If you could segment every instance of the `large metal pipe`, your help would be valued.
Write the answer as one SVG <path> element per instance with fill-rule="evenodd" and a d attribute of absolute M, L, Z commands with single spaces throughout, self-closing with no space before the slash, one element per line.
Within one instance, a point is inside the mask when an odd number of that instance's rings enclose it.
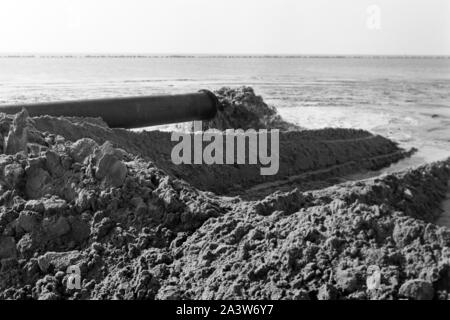
<path fill-rule="evenodd" d="M 27 110 L 30 116 L 40 116 L 44 115 L 74 117 L 101 117 L 111 128 L 137 128 L 149 126 L 196 120 L 205 120 L 213 118 L 220 107 L 217 97 L 211 92 L 207 90 L 200 90 L 199 92 L 186 94 L 131 97 L 111 98 L 67 101 L 12 105 L 0 105 L 0 112 L 11 114 L 19 113 L 24 107 Z"/>

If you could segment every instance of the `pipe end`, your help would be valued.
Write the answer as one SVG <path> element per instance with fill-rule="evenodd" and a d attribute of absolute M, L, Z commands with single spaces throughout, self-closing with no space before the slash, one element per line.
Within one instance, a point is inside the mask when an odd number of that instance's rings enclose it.
<path fill-rule="evenodd" d="M 206 89 L 203 89 L 198 91 L 207 94 L 209 98 L 213 101 L 216 109 L 217 110 L 223 111 L 223 107 L 221 103 L 219 101 L 216 95 L 211 91 Z"/>

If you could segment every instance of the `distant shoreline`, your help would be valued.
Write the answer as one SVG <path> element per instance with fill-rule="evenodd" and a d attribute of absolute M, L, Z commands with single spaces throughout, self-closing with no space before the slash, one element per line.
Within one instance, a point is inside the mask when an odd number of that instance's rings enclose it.
<path fill-rule="evenodd" d="M 350 58 L 355 59 L 450 59 L 450 56 L 442 55 L 322 55 L 318 54 L 312 55 L 266 54 L 268 55 L 262 54 L 0 54 L 0 58 L 19 58 L 42 59 L 118 59 L 147 59 L 164 58 L 169 59 L 180 58 L 178 59 L 194 58 L 205 59 L 203 58 L 238 59 L 276 59 L 280 58 L 285 59 L 312 59 L 323 58 L 336 59 L 341 58 L 346 59 Z"/>

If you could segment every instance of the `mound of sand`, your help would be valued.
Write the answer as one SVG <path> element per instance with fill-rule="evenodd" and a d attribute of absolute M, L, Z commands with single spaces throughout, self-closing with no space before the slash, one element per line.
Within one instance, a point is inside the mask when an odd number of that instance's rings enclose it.
<path fill-rule="evenodd" d="M 276 110 L 267 106 L 260 97 L 255 95 L 252 88 L 243 87 L 236 89 L 223 88 L 216 92 L 223 107 L 216 120 L 204 123 L 206 128 L 213 128 L 222 130 L 233 128 L 245 130 L 249 128 L 280 129 L 280 169 L 275 176 L 260 176 L 260 165 L 173 165 L 170 154 L 176 142 L 171 142 L 171 132 L 149 131 L 139 132 L 120 129 L 111 129 L 99 119 L 90 119 L 42 117 L 34 118 L 33 123 L 37 130 L 59 135 L 70 141 L 75 141 L 87 136 L 100 144 L 110 141 L 113 145 L 153 163 L 173 177 L 185 180 L 197 188 L 221 194 L 241 194 L 248 189 L 262 184 L 279 182 L 291 185 L 297 181 L 302 183 L 297 186 L 303 189 L 302 185 L 309 189 L 312 185 L 308 182 L 318 180 L 322 182 L 328 178 L 366 170 L 376 170 L 408 156 L 411 152 L 402 150 L 397 144 L 381 136 L 372 134 L 363 130 L 331 128 L 327 129 L 302 131 L 294 130 L 299 128 L 286 123 L 277 115 Z M 268 191 L 259 191 L 258 195 L 270 193 L 270 187 Z"/>
<path fill-rule="evenodd" d="M 3 152 L 0 157 L 0 299 L 210 299 L 263 298 L 286 299 L 408 298 L 419 299 L 448 298 L 450 229 L 433 225 L 436 209 L 445 194 L 450 173 L 450 161 L 434 164 L 407 172 L 310 191 L 307 182 L 320 182 L 341 173 L 384 166 L 407 155 L 392 142 L 364 131 L 331 129 L 315 131 L 285 132 L 281 135 L 279 175 L 262 179 L 256 166 L 174 166 L 170 160 L 170 135 L 163 132 L 135 132 L 108 128 L 101 120 L 42 117 L 31 119 L 23 112 L 14 116 L 0 115 L 0 130 Z M 82 290 L 68 289 L 66 269 L 73 265 L 79 266 L 82 279 Z M 372 266 L 381 268 L 381 283 L 376 289 L 368 289 L 365 281 Z M 244 198 L 251 188 L 257 189 L 249 201 L 211 193 L 238 194 Z M 288 187 L 286 192 L 273 192 L 281 185 Z"/>
<path fill-rule="evenodd" d="M 254 92 L 253 88 L 244 86 L 236 88 L 223 87 L 215 92 L 223 109 L 213 120 L 205 122 L 205 129 L 213 128 L 221 130 L 230 129 L 264 129 L 277 128 L 281 130 L 298 130 L 300 127 L 285 121 L 280 117 L 275 108 L 267 105 L 261 96 L 257 96 Z"/>

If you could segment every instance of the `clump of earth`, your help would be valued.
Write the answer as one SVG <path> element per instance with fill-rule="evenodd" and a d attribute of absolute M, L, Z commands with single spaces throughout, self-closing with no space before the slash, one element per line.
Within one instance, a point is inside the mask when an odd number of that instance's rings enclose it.
<path fill-rule="evenodd" d="M 260 176 L 258 165 L 173 165 L 170 155 L 173 144 L 167 131 L 134 132 L 122 129 L 111 129 L 100 119 L 29 117 L 25 110 L 15 115 L 0 115 L 0 261 L 0 299 L 375 299 L 448 299 L 450 287 L 450 229 L 435 225 L 440 202 L 445 196 L 450 175 L 450 160 L 362 181 L 339 183 L 343 175 L 382 168 L 409 156 L 413 150 L 404 150 L 392 141 L 362 130 L 341 129 L 303 130 L 286 122 L 249 87 L 235 89 L 225 88 L 216 91 L 224 110 L 206 127 L 221 130 L 232 128 L 280 129 L 280 170 L 275 176 Z M 67 286 L 70 276 L 66 271 L 74 266 L 80 270 L 81 285 L 79 289 Z M 378 282 L 371 283 L 376 269 Z"/>

